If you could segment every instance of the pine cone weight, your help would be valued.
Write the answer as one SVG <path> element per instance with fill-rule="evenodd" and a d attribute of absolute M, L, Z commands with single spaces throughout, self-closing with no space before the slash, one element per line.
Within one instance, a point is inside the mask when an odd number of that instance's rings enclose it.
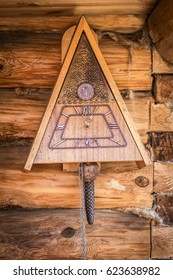
<path fill-rule="evenodd" d="M 94 220 L 94 181 L 90 182 L 85 182 L 85 207 L 86 215 L 88 223 L 89 224 L 93 224 Z"/>

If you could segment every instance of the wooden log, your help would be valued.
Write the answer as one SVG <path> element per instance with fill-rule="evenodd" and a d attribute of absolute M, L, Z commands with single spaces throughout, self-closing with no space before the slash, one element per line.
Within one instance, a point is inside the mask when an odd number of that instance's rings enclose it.
<path fill-rule="evenodd" d="M 0 174 L 1 185 L 0 186 L 0 207 L 5 207 L 9 205 L 30 208 L 76 208 L 80 207 L 80 192 L 78 174 L 73 172 L 65 173 L 63 172 L 61 164 L 47 165 L 34 165 L 31 172 L 27 173 L 23 172 L 24 164 L 6 165 L 3 160 L 1 165 Z M 127 167 L 128 163 L 124 165 L 116 163 L 107 164 L 102 162 L 102 168 L 95 182 L 95 207 L 98 208 L 123 207 L 134 207 L 151 208 L 152 204 L 152 196 L 151 196 L 153 180 L 152 167 L 151 165 L 139 170 L 134 165 Z M 148 182 L 145 186 L 141 185 L 142 180 L 136 180 L 139 176 Z M 130 167 L 131 171 L 127 171 Z M 20 155 L 22 157 L 21 152 Z"/>
<path fill-rule="evenodd" d="M 0 15 L 0 31 L 17 31 L 34 32 L 32 31 L 39 32 L 64 32 L 70 27 L 77 24 L 80 18 L 80 15 L 66 15 L 68 14 L 60 15 L 56 15 L 52 14 L 38 15 L 15 15 L 11 16 L 7 15 L 7 16 Z M 145 23 L 146 14 L 137 14 L 139 15 L 129 14 L 118 15 L 112 14 L 106 14 L 102 15 L 98 14 L 96 15 L 87 15 L 86 18 L 91 28 L 91 29 L 98 30 L 110 31 L 125 33 L 132 33 L 142 29 Z"/>
<path fill-rule="evenodd" d="M 79 210 L 45 210 L 40 210 L 0 210 L 0 221 L 1 225 L 0 234 L 0 260 L 11 259 L 80 259 L 82 250 L 81 247 L 81 237 L 80 214 Z M 95 223 L 91 226 L 86 224 L 86 241 L 87 255 L 88 259 L 148 259 L 150 250 L 150 234 L 149 223 L 146 219 L 140 218 L 134 215 L 116 212 L 108 210 L 97 210 L 95 214 Z"/>
<path fill-rule="evenodd" d="M 48 103 L 49 98 L 52 90 L 51 89 L 21 88 L 12 89 L 6 88 L 2 89 L 0 88 L 0 141 L 7 140 L 6 138 L 11 139 L 18 137 L 27 138 L 31 138 L 35 137 L 36 133 L 42 117 L 44 111 Z M 140 135 L 143 143 L 147 143 L 147 134 L 149 123 L 149 117 L 150 103 L 152 100 L 151 93 L 140 92 L 134 94 L 133 98 L 129 98 L 126 94 L 124 100 Z M 141 110 L 143 110 L 143 114 L 141 116 Z"/>
<path fill-rule="evenodd" d="M 154 79 L 154 92 L 156 100 L 156 102 L 167 103 L 173 102 L 173 75 L 156 75 Z"/>
<path fill-rule="evenodd" d="M 21 139 L 16 138 L 15 141 L 10 143 L 8 142 L 1 143 L 0 148 L 0 166 L 5 168 L 10 165 L 13 166 L 15 162 L 17 166 L 21 165 L 20 166 L 19 169 L 22 170 L 26 160 L 32 143 L 31 139 Z M 105 172 L 132 172 L 136 170 L 138 170 L 138 168 L 135 162 L 130 162 L 126 161 L 128 162 L 116 162 L 116 165 L 111 162 L 106 162 L 102 163 L 101 167 L 103 167 Z M 57 164 L 56 167 L 57 168 L 64 171 L 62 165 L 63 164 Z M 56 166 L 54 165 L 48 165 L 54 168 Z M 74 170 L 70 171 L 74 173 Z M 13 145 L 14 142 L 14 147 Z M 76 169 L 75 172 L 77 171 Z"/>
<path fill-rule="evenodd" d="M 154 165 L 154 192 L 159 193 L 164 193 L 171 194 L 173 191 L 173 175 L 172 177 L 173 171 L 173 165 L 172 163 L 162 162 L 155 162 Z"/>
<path fill-rule="evenodd" d="M 153 97 L 152 97 L 150 92 L 146 93 L 141 93 L 137 92 L 131 97 L 133 98 L 126 98 L 124 95 L 124 101 L 131 116 L 133 120 L 139 134 L 143 143 L 147 143 L 148 137 L 147 133 L 149 129 L 150 117 L 150 105 L 153 100 Z M 141 113 L 142 111 L 142 115 Z"/>
<path fill-rule="evenodd" d="M 13 138 L 17 137 L 28 138 L 33 138 L 35 135 L 42 117 L 44 111 L 46 107 L 51 93 L 51 89 L 24 88 L 9 89 L 0 89 L 1 96 L 0 99 L 1 100 L 0 105 L 0 129 L 1 131 L 0 136 L 2 142 L 4 138 Z"/>
<path fill-rule="evenodd" d="M 26 1 L 28 2 L 19 2 L 16 0 L 11 0 L 7 2 L 4 1 L 0 3 L 1 10 L 0 14 L 4 15 L 33 14 L 51 14 L 51 13 L 59 15 L 80 15 L 84 14 L 88 15 L 113 14 L 146 14 L 150 12 L 156 1 L 157 0 L 145 0 L 145 2 L 141 2 L 138 0 L 133 0 L 129 2 L 128 0 L 115 0 L 108 3 L 104 0 L 93 0 L 81 2 L 80 0 L 69 0 L 65 1 L 61 0 L 57 1 L 53 0 L 37 0 L 36 3 L 31 0 Z"/>
<path fill-rule="evenodd" d="M 173 227 L 164 227 L 152 225 L 152 244 L 151 257 L 154 259 L 172 259 L 173 257 Z"/>
<path fill-rule="evenodd" d="M 154 49 L 152 55 L 152 60 L 153 62 L 152 69 L 153 67 L 152 72 L 155 74 L 173 74 L 173 65 L 172 65 L 165 61 L 163 59 L 160 55 L 156 49 Z"/>
<path fill-rule="evenodd" d="M 20 33 L 11 32 L 9 33 L 1 33 L 3 44 L 0 51 L 0 86 L 3 87 L 39 87 L 53 88 L 60 70 L 61 64 L 60 48 L 61 38 L 59 34 L 26 33 L 18 32 Z M 119 88 L 120 89 L 145 90 L 151 90 L 151 55 L 149 46 L 145 46 L 138 49 L 133 49 L 132 62 L 129 62 L 129 58 L 130 54 L 128 49 L 121 46 L 117 46 L 115 42 L 109 38 L 103 37 L 100 42 L 100 48 L 115 80 Z"/>
<path fill-rule="evenodd" d="M 160 0 L 157 4 L 152 12 L 149 16 L 148 21 L 149 32 L 152 39 L 158 51 L 163 58 L 164 59 L 169 63 L 173 64 L 173 53 L 172 49 L 173 39 L 173 17 L 172 0 L 168 0 L 165 2 L 164 0 Z"/>
<path fill-rule="evenodd" d="M 157 198 L 156 211 L 160 217 L 161 217 L 164 224 L 171 226 L 173 225 L 173 195 L 169 194 L 164 194 L 160 195 L 157 195 L 156 198 Z"/>
<path fill-rule="evenodd" d="M 153 161 L 168 161 L 173 159 L 173 133 L 171 132 L 150 132 L 149 134 L 149 138 L 148 147 L 150 147 L 152 155 L 153 155 Z"/>
<path fill-rule="evenodd" d="M 149 129 L 151 131 L 153 131 L 158 132 L 156 131 L 165 132 L 173 132 L 173 117 L 172 108 L 166 107 L 169 106 L 169 103 L 165 104 L 153 104 L 152 102 L 151 107 L 151 121 Z"/>

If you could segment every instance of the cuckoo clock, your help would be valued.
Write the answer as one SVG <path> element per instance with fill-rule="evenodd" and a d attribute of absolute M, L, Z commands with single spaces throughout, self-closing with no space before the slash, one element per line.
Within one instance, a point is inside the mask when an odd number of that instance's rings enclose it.
<path fill-rule="evenodd" d="M 142 143 L 113 78 L 100 50 L 96 38 L 84 17 L 82 17 L 74 32 L 62 65 L 61 70 L 33 144 L 29 156 L 25 165 L 25 170 L 30 170 L 33 163 L 79 163 L 85 169 L 83 175 L 79 175 L 84 181 L 85 188 L 89 190 L 86 194 L 86 198 L 91 192 L 92 200 L 90 196 L 92 203 L 87 208 L 91 207 L 93 212 L 93 198 L 94 194 L 93 185 L 93 181 L 98 172 L 97 163 L 105 161 L 133 161 L 137 162 L 138 166 L 144 166 L 150 162 L 148 155 Z M 93 178 L 89 180 L 85 175 L 90 168 Z M 88 217 L 89 224 L 93 222 L 93 217 L 91 213 L 92 217 Z"/>

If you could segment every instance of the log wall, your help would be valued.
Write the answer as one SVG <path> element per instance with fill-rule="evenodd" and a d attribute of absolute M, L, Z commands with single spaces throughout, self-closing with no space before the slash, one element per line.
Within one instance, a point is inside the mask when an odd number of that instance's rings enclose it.
<path fill-rule="evenodd" d="M 80 193 L 77 172 L 64 172 L 61 164 L 47 165 L 34 165 L 31 173 L 24 173 L 23 168 L 35 135 L 61 67 L 61 39 L 64 31 L 69 27 L 77 23 L 82 13 L 85 13 L 89 24 L 99 36 L 99 45 L 114 78 L 118 86 L 143 142 L 150 154 L 153 164 L 139 170 L 135 163 L 102 163 L 100 174 L 95 183 L 95 201 L 96 207 L 95 222 L 92 226 L 86 225 L 87 259 L 166 259 L 173 258 L 173 217 L 172 207 L 173 199 L 172 164 L 173 160 L 172 83 L 173 68 L 164 61 L 159 54 L 150 44 L 148 35 L 144 32 L 147 15 L 153 8 L 157 1 L 147 0 L 142 2 L 135 0 L 112 1 L 110 5 L 104 5 L 105 1 L 91 1 L 81 5 L 81 1 L 75 0 L 65 5 L 63 1 L 37 1 L 37 5 L 30 0 L 19 5 L 18 1 L 0 1 L 0 183 L 0 259 L 81 259 Z M 118 37 L 120 31 L 122 38 Z"/>

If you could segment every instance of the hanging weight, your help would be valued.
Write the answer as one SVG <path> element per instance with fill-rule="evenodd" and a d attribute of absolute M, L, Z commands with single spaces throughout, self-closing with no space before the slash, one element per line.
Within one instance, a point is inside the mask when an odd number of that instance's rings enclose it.
<path fill-rule="evenodd" d="M 85 182 L 84 186 L 85 190 L 85 207 L 86 215 L 88 223 L 89 224 L 93 224 L 94 220 L 94 181 L 90 182 Z"/>
<path fill-rule="evenodd" d="M 99 173 L 99 166 L 98 164 L 94 162 L 95 163 L 84 163 L 83 166 L 83 176 L 84 184 L 85 202 L 85 208 L 87 220 L 89 224 L 93 224 L 94 220 L 94 181 L 98 175 Z"/>

